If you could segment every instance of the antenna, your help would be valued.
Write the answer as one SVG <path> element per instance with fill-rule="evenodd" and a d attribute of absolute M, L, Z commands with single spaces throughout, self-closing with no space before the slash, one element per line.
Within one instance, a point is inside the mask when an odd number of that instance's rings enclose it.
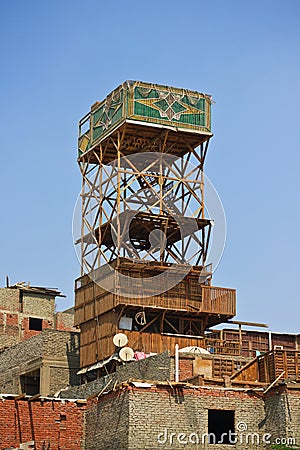
<path fill-rule="evenodd" d="M 128 347 L 124 347 L 120 350 L 119 354 L 119 358 L 120 357 L 122 361 L 127 362 L 133 359 L 134 355 L 134 352 L 132 348 Z"/>
<path fill-rule="evenodd" d="M 128 344 L 128 339 L 126 335 L 123 333 L 117 333 L 113 338 L 113 342 L 115 346 L 119 347 L 123 347 Z"/>

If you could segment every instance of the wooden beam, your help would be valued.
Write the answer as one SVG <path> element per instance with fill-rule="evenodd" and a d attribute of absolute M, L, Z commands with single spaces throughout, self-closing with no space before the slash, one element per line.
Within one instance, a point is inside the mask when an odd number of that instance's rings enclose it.
<path fill-rule="evenodd" d="M 39 399 L 40 398 L 40 394 L 34 394 L 36 395 L 32 395 L 28 400 L 28 402 L 34 401 Z"/>
<path fill-rule="evenodd" d="M 279 380 L 279 379 L 283 377 L 285 373 L 285 371 L 283 371 L 265 390 L 264 393 L 267 393 Z"/>
<path fill-rule="evenodd" d="M 26 396 L 26 394 L 24 393 L 21 394 L 15 397 L 15 400 L 20 400 L 25 398 Z"/>
<path fill-rule="evenodd" d="M 269 328 L 269 325 L 267 324 L 251 322 L 238 321 L 230 320 L 226 323 L 232 324 L 248 326 L 258 327 Z"/>

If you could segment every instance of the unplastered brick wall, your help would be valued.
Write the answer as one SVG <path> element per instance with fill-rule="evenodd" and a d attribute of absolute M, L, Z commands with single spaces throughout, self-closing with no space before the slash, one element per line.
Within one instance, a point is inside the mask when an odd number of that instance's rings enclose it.
<path fill-rule="evenodd" d="M 272 433 L 273 440 L 278 439 L 285 439 L 287 444 L 296 443 L 299 447 L 300 443 L 300 389 L 287 388 L 285 385 L 280 387 L 276 387 L 266 394 L 265 402 L 266 418 L 266 429 L 271 435 Z"/>
<path fill-rule="evenodd" d="M 0 349 L 8 347 L 15 344 L 23 339 L 27 339 L 38 334 L 40 331 L 30 330 L 29 317 L 42 319 L 42 329 L 54 328 L 54 313 L 55 301 L 53 296 L 44 296 L 40 294 L 29 293 L 23 292 L 18 289 L 6 288 L 0 288 Z"/>
<path fill-rule="evenodd" d="M 23 292 L 23 300 L 22 311 L 24 315 L 30 315 L 47 319 L 51 321 L 53 320 L 55 309 L 55 301 L 54 297 L 46 296 L 41 295 L 43 294 L 38 294 Z"/>
<path fill-rule="evenodd" d="M 0 288 L 0 349 L 13 345 L 19 341 L 21 333 L 19 323 L 19 307 L 20 303 L 19 292 L 18 290 L 9 289 L 5 288 Z"/>
<path fill-rule="evenodd" d="M 62 331 L 77 331 L 74 326 L 74 310 L 71 308 L 65 311 L 55 313 L 55 300 L 54 296 L 41 293 L 28 292 L 13 288 L 0 288 L 0 350 L 11 346 L 23 340 L 27 339 L 40 333 L 41 332 L 31 328 L 30 323 L 30 319 L 42 319 L 42 330 L 49 329 L 56 329 Z"/>
<path fill-rule="evenodd" d="M 297 445 L 300 445 L 300 393 L 299 389 L 288 388 L 284 394 L 286 400 L 285 405 L 286 403 L 286 433 L 287 437 L 294 437 L 296 441 Z"/>
<path fill-rule="evenodd" d="M 16 289 L 0 288 L 0 310 L 15 312 L 19 311 L 19 299 L 20 301 L 19 294 L 19 290 Z"/>
<path fill-rule="evenodd" d="M 55 328 L 58 330 L 65 331 L 77 331 L 79 330 L 75 328 L 74 323 L 74 310 L 75 309 L 71 308 L 69 309 L 61 312 L 57 312 L 55 315 L 56 324 Z"/>
<path fill-rule="evenodd" d="M 6 372 L 8 370 L 27 362 L 42 356 L 43 354 L 44 338 L 45 332 L 36 336 L 24 341 L 19 343 L 8 349 L 0 353 L 0 373 Z"/>
<path fill-rule="evenodd" d="M 265 416 L 263 399 L 260 395 L 242 390 L 206 389 L 200 388 L 194 389 L 171 387 L 152 386 L 143 388 L 132 387 L 100 397 L 99 402 L 86 412 L 86 448 L 93 450 L 121 450 L 180 449 L 212 449 L 211 445 L 207 443 L 202 443 L 202 438 L 208 431 L 208 410 L 234 410 L 236 430 L 241 422 L 246 426 L 249 433 L 255 433 L 262 437 L 264 433 L 263 421 Z M 220 450 L 226 448 L 244 450 L 261 449 L 266 447 L 260 442 L 256 443 L 239 442 L 235 445 L 214 445 L 213 449 Z"/>
<path fill-rule="evenodd" d="M 131 379 L 164 381 L 173 379 L 170 354 L 168 350 L 160 354 L 158 354 L 142 360 L 126 363 L 118 367 L 114 373 L 107 375 L 88 383 L 73 387 L 61 393 L 61 397 L 70 398 L 86 398 L 101 391 L 106 385 L 113 385 Z"/>
<path fill-rule="evenodd" d="M 49 394 L 55 394 L 62 389 L 64 389 L 69 386 L 74 386 L 79 384 L 80 379 L 77 375 L 79 368 L 79 363 L 77 367 L 71 366 L 65 368 L 54 366 L 50 367 L 50 380 Z"/>
<path fill-rule="evenodd" d="M 79 346 L 80 336 L 78 332 L 59 331 L 53 330 L 46 330 L 42 333 L 43 335 L 43 340 L 44 352 L 50 355 L 55 356 L 63 356 L 67 353 L 69 357 L 73 356 L 77 357 L 79 353 Z"/>
<path fill-rule="evenodd" d="M 179 362 L 179 376 L 180 380 L 186 380 L 193 377 L 193 362 L 194 358 L 184 358 L 180 357 Z M 174 366 L 174 372 L 175 370 L 175 364 Z"/>
<path fill-rule="evenodd" d="M 79 377 L 75 376 L 79 368 L 79 333 L 50 330 L 46 330 L 35 336 L 21 342 L 7 349 L 0 354 L 0 393 L 7 393 L 20 394 L 20 375 L 31 371 L 37 368 L 41 368 L 46 365 L 50 367 L 49 379 L 47 382 L 49 393 L 53 393 L 60 389 L 67 387 L 72 383 L 79 384 Z"/>
<path fill-rule="evenodd" d="M 130 424 L 129 417 L 129 404 L 130 398 L 127 392 L 118 391 L 117 393 L 113 392 L 103 397 L 100 402 L 92 401 L 85 413 L 85 422 L 86 426 L 85 431 L 85 448 L 91 450 L 99 450 L 103 449 L 108 450 L 118 450 L 129 449 L 129 428 Z M 136 448 L 136 450 L 140 450 L 145 449 L 142 445 Z"/>
<path fill-rule="evenodd" d="M 0 402 L 0 449 L 16 448 L 20 448 L 20 444 L 32 441 L 35 449 L 53 449 L 80 450 L 85 448 L 84 441 L 84 424 L 83 415 L 86 405 L 78 404 L 72 401 L 64 401 L 45 399 L 29 402 L 26 400 L 16 400 L 12 398 L 10 399 L 2 399 Z"/>

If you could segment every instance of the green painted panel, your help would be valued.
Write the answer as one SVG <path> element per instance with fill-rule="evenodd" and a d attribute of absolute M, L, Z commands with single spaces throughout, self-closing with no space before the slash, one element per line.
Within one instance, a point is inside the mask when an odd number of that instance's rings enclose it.
<path fill-rule="evenodd" d="M 156 110 L 145 104 L 142 104 L 138 102 L 135 102 L 134 107 L 134 114 L 142 117 L 141 118 L 147 118 L 160 119 L 160 115 L 158 110 Z"/>
<path fill-rule="evenodd" d="M 81 135 L 79 139 L 79 148 L 80 152 L 84 152 L 95 145 L 106 136 L 120 123 L 126 119 L 137 120 L 151 125 L 151 123 L 169 126 L 175 126 L 183 131 L 186 129 L 188 131 L 194 130 L 201 133 L 211 133 L 210 124 L 210 117 L 211 97 L 201 93 L 170 87 L 134 81 L 130 81 L 124 83 L 116 89 L 101 102 L 95 104 L 92 108 L 90 115 L 90 129 L 88 133 L 85 133 L 84 143 Z"/>
<path fill-rule="evenodd" d="M 157 90 L 155 89 L 139 87 L 135 87 L 134 91 L 135 99 L 142 99 L 149 98 L 153 99 L 155 98 L 159 98 L 159 94 Z"/>
<path fill-rule="evenodd" d="M 134 92 L 134 115 L 141 116 L 141 120 L 148 120 L 152 118 L 161 123 L 176 123 L 177 128 L 181 123 L 184 128 L 187 124 L 194 128 L 199 127 L 205 127 L 206 123 L 206 99 L 197 97 L 194 95 L 190 95 L 184 90 L 173 89 L 171 88 L 167 90 L 161 89 L 158 85 L 157 89 L 148 90 L 149 96 L 146 89 L 144 89 L 142 97 L 140 93 L 141 89 L 139 87 L 135 87 Z"/>

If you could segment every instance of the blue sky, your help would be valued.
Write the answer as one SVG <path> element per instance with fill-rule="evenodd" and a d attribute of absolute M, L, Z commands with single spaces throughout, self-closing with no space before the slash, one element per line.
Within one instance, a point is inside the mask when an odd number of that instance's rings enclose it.
<path fill-rule="evenodd" d="M 214 284 L 238 289 L 238 319 L 269 323 L 273 331 L 299 332 L 299 230 L 300 226 L 299 197 L 300 180 L 299 115 L 300 93 L 300 33 L 299 24 L 300 2 L 296 0 L 276 1 L 164 1 L 160 2 L 114 1 L 17 1 L 1 0 L 0 8 L 1 81 L 0 85 L 1 155 L 0 177 L 1 187 L 1 237 L 0 286 L 5 285 L 5 274 L 9 275 L 12 282 L 29 281 L 33 284 L 57 287 L 67 295 L 67 299 L 58 301 L 59 310 L 73 305 L 73 281 L 79 274 L 79 266 L 73 247 L 71 228 L 73 208 L 80 189 L 81 181 L 77 161 L 77 123 L 95 101 L 100 100 L 127 78 L 188 88 L 212 94 L 216 103 L 213 108 L 213 139 L 207 156 L 206 173 L 217 189 L 225 209 L 228 231 L 225 253 L 214 278 Z"/>

